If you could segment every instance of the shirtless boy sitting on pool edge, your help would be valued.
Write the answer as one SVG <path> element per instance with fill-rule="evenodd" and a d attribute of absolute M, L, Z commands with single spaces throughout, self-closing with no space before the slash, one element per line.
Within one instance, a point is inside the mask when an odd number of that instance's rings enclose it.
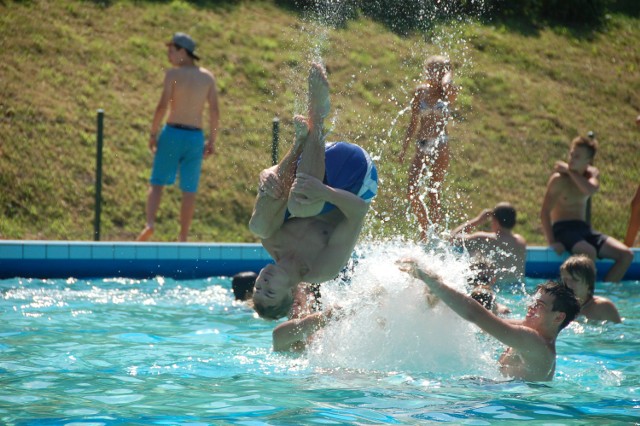
<path fill-rule="evenodd" d="M 568 162 L 557 161 L 548 182 L 540 213 L 543 232 L 551 248 L 558 254 L 568 251 L 573 254 L 585 254 L 595 261 L 596 257 L 613 259 L 614 263 L 603 279 L 608 282 L 617 282 L 622 280 L 633 259 L 633 252 L 622 243 L 614 238 L 594 231 L 587 221 L 587 200 L 599 190 L 599 170 L 592 164 L 598 148 L 598 143 L 594 137 L 582 137 L 578 136 L 571 142 Z"/>

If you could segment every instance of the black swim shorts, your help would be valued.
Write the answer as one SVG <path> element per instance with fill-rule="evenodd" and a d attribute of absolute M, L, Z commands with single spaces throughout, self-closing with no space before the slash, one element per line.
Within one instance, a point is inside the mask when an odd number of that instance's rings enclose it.
<path fill-rule="evenodd" d="M 575 244 L 583 240 L 596 248 L 596 252 L 600 258 L 599 253 L 608 236 L 595 231 L 585 222 L 580 220 L 567 220 L 555 222 L 552 226 L 552 230 L 555 241 L 562 243 L 567 251 L 572 252 L 572 249 Z"/>

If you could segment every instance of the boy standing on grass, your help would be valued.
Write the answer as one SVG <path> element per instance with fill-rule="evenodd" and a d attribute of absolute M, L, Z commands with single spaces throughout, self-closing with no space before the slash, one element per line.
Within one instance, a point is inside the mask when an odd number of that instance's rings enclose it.
<path fill-rule="evenodd" d="M 195 202 L 200 176 L 202 160 L 215 152 L 219 115 L 218 102 L 215 78 L 211 72 L 195 63 L 199 58 L 195 53 L 196 44 L 189 35 L 177 32 L 167 44 L 169 61 L 173 67 L 166 72 L 162 94 L 155 111 L 150 132 L 149 147 L 154 156 L 146 209 L 146 226 L 138 236 L 136 241 L 147 241 L 154 233 L 154 225 L 164 186 L 173 184 L 179 169 L 182 196 L 179 241 L 183 242 L 187 239 L 195 207 Z M 205 145 L 202 127 L 202 115 L 205 103 L 209 103 L 209 127 L 210 135 Z M 165 126 L 160 127 L 168 110 L 168 117 Z"/>
<path fill-rule="evenodd" d="M 597 257 L 613 259 L 615 263 L 605 277 L 605 281 L 616 282 L 622 280 L 633 259 L 633 252 L 618 240 L 594 231 L 586 221 L 587 200 L 599 190 L 599 170 L 592 165 L 598 146 L 594 137 L 576 137 L 571 143 L 568 162 L 557 161 L 547 186 L 541 209 L 541 221 L 544 234 L 549 244 L 557 254 L 562 254 L 565 250 L 573 254 L 584 254 L 593 259 Z"/>

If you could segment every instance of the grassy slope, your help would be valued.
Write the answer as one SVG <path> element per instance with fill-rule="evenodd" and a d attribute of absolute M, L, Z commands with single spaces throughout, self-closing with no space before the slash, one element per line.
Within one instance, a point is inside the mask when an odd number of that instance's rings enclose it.
<path fill-rule="evenodd" d="M 187 3 L 119 2 L 105 8 L 90 2 L 62 1 L 0 2 L 0 38 L 5 49 L 0 72 L 0 238 L 92 239 L 95 153 L 95 112 L 100 107 L 106 110 L 102 228 L 102 240 L 132 240 L 143 224 L 147 182 L 151 159 L 146 148 L 148 130 L 167 62 L 163 42 L 177 29 L 191 33 L 198 42 L 203 65 L 217 74 L 222 116 L 217 158 L 206 160 L 192 233 L 192 241 L 255 241 L 245 226 L 252 208 L 257 171 L 270 164 L 271 121 L 275 113 L 281 115 L 282 151 L 291 137 L 291 115 L 301 112 L 307 62 L 320 55 L 329 66 L 334 108 L 333 138 L 357 141 L 378 157 L 382 184 L 369 224 L 369 233 L 414 235 L 403 195 L 407 169 L 395 161 L 408 118 L 398 113 L 407 105 L 425 55 L 448 51 L 457 67 L 457 80 L 463 87 L 452 132 L 453 161 L 445 194 L 451 226 L 500 200 L 512 201 L 520 211 L 518 230 L 533 244 L 544 244 L 537 214 L 553 161 L 565 158 L 570 138 L 594 129 L 602 143 L 596 164 L 602 171 L 602 187 L 593 204 L 594 227 L 622 239 L 628 217 L 628 203 L 640 179 L 638 145 L 640 137 L 632 122 L 640 107 L 640 83 L 637 78 L 640 65 L 638 20 L 614 15 L 606 32 L 595 34 L 573 34 L 566 30 L 516 31 L 464 22 L 434 27 L 430 35 L 401 38 L 369 20 L 351 21 L 345 29 L 329 30 L 266 2 L 242 2 L 202 8 Z M 174 186 L 166 191 L 157 224 L 156 239 L 170 241 L 176 238 L 180 193 Z"/>

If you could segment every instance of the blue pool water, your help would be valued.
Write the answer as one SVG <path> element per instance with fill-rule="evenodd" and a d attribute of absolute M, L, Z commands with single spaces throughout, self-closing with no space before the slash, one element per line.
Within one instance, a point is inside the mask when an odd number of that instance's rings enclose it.
<path fill-rule="evenodd" d="M 271 331 L 274 324 L 256 318 L 249 307 L 233 300 L 228 278 L 181 281 L 160 278 L 145 280 L 115 279 L 79 280 L 8 279 L 0 281 L 0 424 L 89 424 L 93 425 L 138 424 L 409 424 L 439 422 L 478 425 L 536 420 L 538 424 L 640 423 L 640 322 L 638 290 L 640 282 L 598 283 L 597 293 L 611 297 L 625 319 L 621 325 L 575 322 L 559 335 L 556 380 L 541 385 L 501 379 L 494 364 L 502 346 L 461 321 L 443 306 L 428 309 L 417 303 L 414 284 L 406 285 L 385 254 L 380 258 L 358 264 L 350 286 L 337 281 L 326 285 L 327 303 L 341 302 L 350 319 L 327 327 L 305 355 L 284 355 L 271 352 Z M 514 317 L 522 317 L 527 298 L 518 287 L 501 289 L 500 299 L 512 308 Z M 461 274 L 463 268 L 439 257 L 450 275 Z M 528 280 L 526 286 L 530 292 L 540 280 Z"/>

